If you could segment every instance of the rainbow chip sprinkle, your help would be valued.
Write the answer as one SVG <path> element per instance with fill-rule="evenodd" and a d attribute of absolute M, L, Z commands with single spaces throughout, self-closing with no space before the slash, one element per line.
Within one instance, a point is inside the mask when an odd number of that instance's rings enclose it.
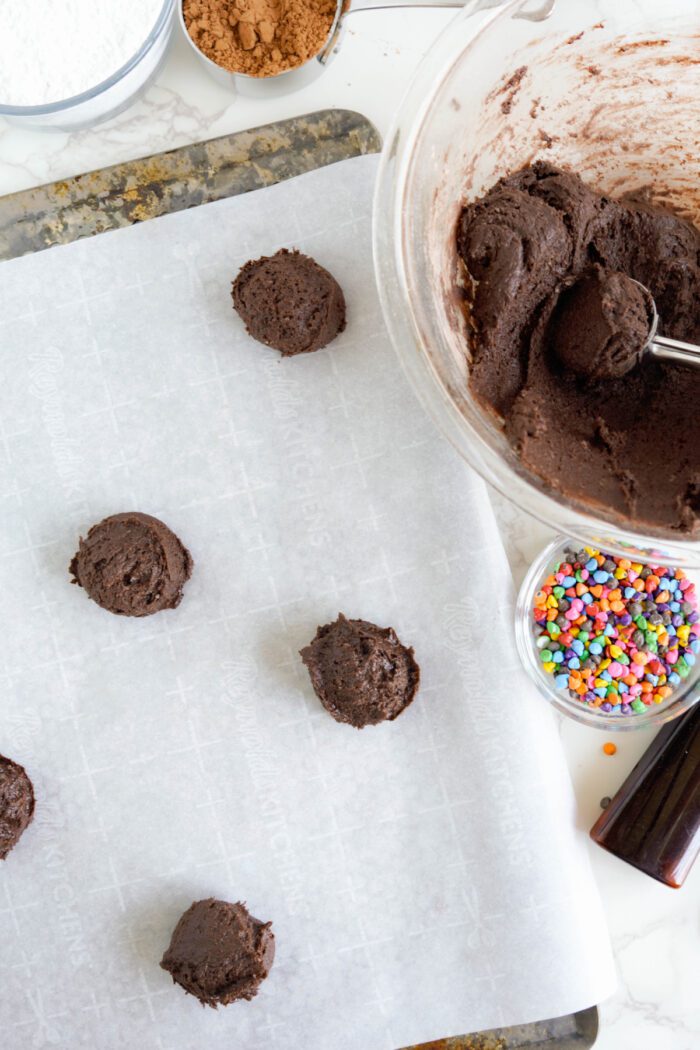
<path fill-rule="evenodd" d="M 563 558 L 535 596 L 533 612 L 535 641 L 544 671 L 553 675 L 556 687 L 567 691 L 571 698 L 601 712 L 624 715 L 640 714 L 653 704 L 662 704 L 691 672 L 700 651 L 700 626 L 695 586 L 680 569 L 653 567 L 608 555 L 588 547 L 579 551 L 565 550 Z"/>

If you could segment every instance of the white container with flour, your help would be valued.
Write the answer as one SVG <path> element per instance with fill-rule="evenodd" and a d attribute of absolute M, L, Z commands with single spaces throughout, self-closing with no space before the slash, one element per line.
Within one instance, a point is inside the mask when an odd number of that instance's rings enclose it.
<path fill-rule="evenodd" d="M 0 117 L 34 126 L 65 130 L 96 123 L 126 107 L 145 87 L 156 73 L 165 54 L 172 29 L 174 0 L 32 0 L 4 0 L 0 5 Z"/>

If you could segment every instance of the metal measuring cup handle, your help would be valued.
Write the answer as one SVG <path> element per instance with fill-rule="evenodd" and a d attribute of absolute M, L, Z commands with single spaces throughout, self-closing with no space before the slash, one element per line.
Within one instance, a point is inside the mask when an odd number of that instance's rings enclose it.
<path fill-rule="evenodd" d="M 458 9 L 465 6 L 467 0 L 349 0 L 345 0 L 339 6 L 338 20 L 343 21 L 350 15 L 363 11 L 396 8 L 449 8 Z M 512 17 L 534 21 L 543 21 L 550 17 L 556 5 L 556 0 L 534 0 L 535 6 L 533 10 L 533 0 L 524 0 Z M 509 0 L 480 0 L 473 8 L 472 13 L 504 7 Z"/>
<path fill-rule="evenodd" d="M 178 12 L 181 31 L 188 45 L 211 76 L 223 86 L 231 88 L 242 94 L 258 97 L 281 95 L 305 87 L 317 78 L 338 51 L 347 18 L 364 11 L 398 8 L 438 8 L 459 9 L 465 7 L 468 0 L 338 0 L 335 18 L 323 47 L 317 54 L 302 65 L 269 77 L 256 77 L 227 70 L 217 64 L 200 50 L 188 33 L 185 20 L 182 0 L 178 0 Z M 543 21 L 551 15 L 557 0 L 521 0 L 511 17 L 536 21 Z M 478 0 L 471 8 L 471 14 L 504 7 L 513 0 Z"/>
<path fill-rule="evenodd" d="M 348 17 L 362 12 L 398 8 L 436 8 L 459 9 L 465 7 L 467 0 L 339 0 L 336 18 L 328 39 L 317 59 L 322 65 L 326 65 L 338 51 L 341 35 Z M 538 22 L 546 20 L 553 14 L 557 0 L 523 0 L 511 17 Z M 509 0 L 478 0 L 471 13 L 475 14 L 483 11 L 501 8 L 507 4 Z"/>

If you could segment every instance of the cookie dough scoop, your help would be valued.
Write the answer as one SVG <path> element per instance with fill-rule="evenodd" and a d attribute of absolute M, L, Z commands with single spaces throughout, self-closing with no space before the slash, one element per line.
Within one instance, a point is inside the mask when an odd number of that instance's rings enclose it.
<path fill-rule="evenodd" d="M 275 941 L 270 922 L 263 923 L 251 915 L 243 903 L 233 903 L 210 898 L 193 903 L 182 915 L 173 932 L 170 944 L 160 964 L 184 990 L 212 1008 L 254 998 L 273 965 L 275 950 Z"/>
<path fill-rule="evenodd" d="M 247 262 L 241 269 L 232 286 L 232 296 L 234 308 L 243 321 L 249 334 L 259 342 L 277 350 L 285 357 L 314 352 L 324 347 L 345 329 L 346 321 L 346 306 L 343 292 L 335 278 L 313 259 L 299 252 L 281 249 L 274 255 Z"/>
<path fill-rule="evenodd" d="M 314 691 L 323 705 L 335 720 L 359 728 L 394 720 L 411 704 L 419 687 L 420 669 L 414 657 L 413 649 L 403 645 L 392 628 L 382 628 L 368 621 L 348 618 L 339 613 L 338 620 L 318 627 L 316 635 L 300 654 L 309 674 Z"/>
<path fill-rule="evenodd" d="M 174 609 L 182 599 L 184 585 L 191 575 L 193 566 L 191 555 L 174 533 L 159 519 L 140 512 L 127 512 L 110 516 L 92 527 L 85 538 L 80 538 L 78 550 L 69 566 L 73 581 L 84 589 L 90 598 L 103 608 L 117 615 L 136 617 L 147 616 L 165 609 Z"/>
<path fill-rule="evenodd" d="M 646 344 L 643 348 L 642 353 L 647 353 L 661 360 L 700 368 L 700 345 L 670 338 L 658 334 L 659 318 L 655 303 L 651 294 L 640 282 L 633 282 L 650 298 L 652 310 L 652 319 Z"/>
<path fill-rule="evenodd" d="M 560 364 L 569 372 L 583 379 L 594 381 L 622 378 L 640 363 L 645 355 L 686 365 L 700 366 L 700 347 L 658 335 L 659 318 L 652 295 L 646 287 L 624 273 L 595 266 L 561 288 L 549 322 L 549 336 L 552 349 Z"/>
<path fill-rule="evenodd" d="M 35 803 L 33 786 L 29 777 L 23 767 L 0 754 L 0 861 L 4 860 L 17 843 L 33 818 Z"/>

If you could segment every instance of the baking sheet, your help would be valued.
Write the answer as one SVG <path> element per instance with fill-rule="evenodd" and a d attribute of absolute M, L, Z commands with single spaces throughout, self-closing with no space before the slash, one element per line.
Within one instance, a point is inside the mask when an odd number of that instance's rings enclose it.
<path fill-rule="evenodd" d="M 615 984 L 609 947 L 555 725 L 519 668 L 512 639 L 511 579 L 485 488 L 435 432 L 409 391 L 384 329 L 372 277 L 369 212 L 377 158 L 359 158 L 261 191 L 3 264 L 0 271 L 1 509 L 0 583 L 4 710 L 0 726 L 0 750 L 26 765 L 37 788 L 37 818 L 0 872 L 0 1031 L 9 1050 L 30 1046 L 195 1048 L 385 1050 L 440 1037 L 567 1013 L 602 1000 Z M 106 614 L 68 583 L 67 567 L 80 533 L 106 514 L 136 508 L 162 517 L 192 550 L 196 568 L 179 609 L 135 622 Z M 359 731 L 334 722 L 318 704 L 296 652 L 338 610 L 395 627 L 420 661 L 424 681 L 417 700 L 396 722 Z M 348 329 L 329 349 L 287 362 L 249 339 L 230 307 L 229 283 L 243 261 L 286 245 L 302 247 L 335 273 L 348 295 Z M 247 902 L 254 916 L 274 922 L 278 957 L 256 1000 L 214 1012 L 184 994 L 157 965 L 177 919 L 192 900 L 212 895 Z"/>

